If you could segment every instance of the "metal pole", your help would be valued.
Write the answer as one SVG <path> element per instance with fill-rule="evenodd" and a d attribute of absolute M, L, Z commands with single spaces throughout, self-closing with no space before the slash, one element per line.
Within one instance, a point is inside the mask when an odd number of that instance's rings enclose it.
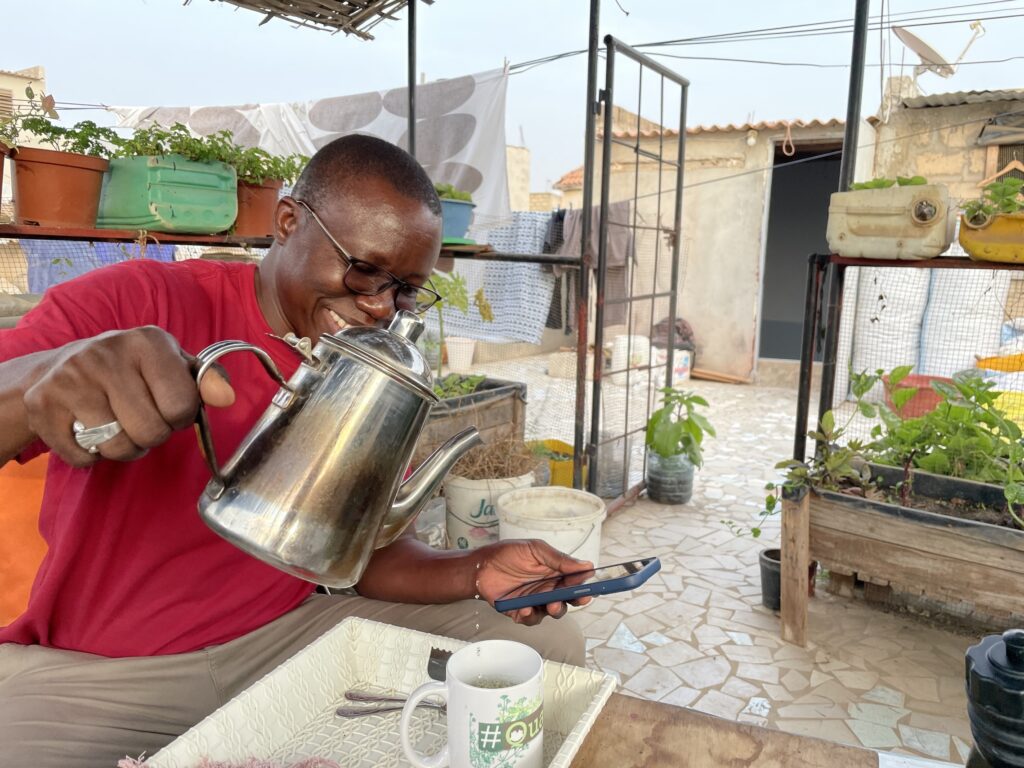
<path fill-rule="evenodd" d="M 609 35 L 605 37 L 606 48 L 606 63 L 605 86 L 603 93 L 604 120 L 600 206 L 600 219 L 598 223 L 598 243 L 596 287 L 596 300 L 597 306 L 595 332 L 595 369 L 593 375 L 593 385 L 590 438 L 588 446 L 588 454 L 592 459 L 598 454 L 601 420 L 601 405 L 602 367 L 596 358 L 603 348 L 604 337 L 603 318 L 603 304 L 606 290 L 608 214 L 612 144 L 610 140 L 613 130 L 613 97 L 615 40 Z M 587 483 L 589 492 L 594 493 L 597 487 L 598 466 L 591 466 Z"/>
<path fill-rule="evenodd" d="M 586 100 L 583 197 L 581 217 L 581 250 L 576 312 L 577 340 L 576 411 L 575 418 L 573 488 L 582 489 L 584 430 L 586 414 L 586 365 L 588 346 L 588 313 L 590 272 L 593 262 L 593 254 L 589 252 L 593 196 L 596 113 L 598 109 L 597 94 L 600 0 L 590 0 L 590 18 L 588 50 L 588 75 Z M 594 360 L 595 374 L 602 364 L 601 349 L 595 349 Z"/>
<path fill-rule="evenodd" d="M 856 158 L 860 112 L 862 97 L 869 8 L 871 0 L 856 0 L 856 8 L 847 113 L 841 162 L 839 186 L 840 191 L 847 189 L 852 179 Z M 832 277 L 828 289 L 826 329 L 822 368 L 822 375 L 819 405 L 819 419 L 833 404 L 841 304 L 845 274 L 845 266 L 833 264 Z"/>
<path fill-rule="evenodd" d="M 821 293 L 828 262 L 828 255 L 813 254 L 809 257 L 808 265 L 798 390 L 797 418 L 794 439 L 793 458 L 798 461 L 805 461 L 807 424 L 811 393 L 815 345 L 821 317 Z"/>
<path fill-rule="evenodd" d="M 679 140 L 677 150 L 676 185 L 676 201 L 674 215 L 674 235 L 672 244 L 671 292 L 669 300 L 669 330 L 666 355 L 666 387 L 671 387 L 673 382 L 675 337 L 674 332 L 678 298 L 679 263 L 682 235 L 683 219 L 684 164 L 686 133 L 686 117 L 689 80 L 684 80 L 681 90 L 679 124 Z"/>
<path fill-rule="evenodd" d="M 408 72 L 408 150 L 412 157 L 416 157 L 416 113 L 415 102 L 416 80 L 416 0 L 408 0 L 408 46 L 407 50 Z"/>

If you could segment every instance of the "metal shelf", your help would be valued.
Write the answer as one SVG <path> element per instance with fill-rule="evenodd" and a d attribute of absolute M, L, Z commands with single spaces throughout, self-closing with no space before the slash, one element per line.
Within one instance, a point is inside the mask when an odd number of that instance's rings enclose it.
<path fill-rule="evenodd" d="M 239 247 L 267 248 L 274 242 L 272 237 L 241 237 L 225 234 L 202 235 L 131 230 L 76 228 L 59 228 L 30 225 L 0 224 L 0 238 L 106 242 L 138 242 L 142 240 L 151 244 L 216 245 Z"/>
<path fill-rule="evenodd" d="M 977 261 L 966 257 L 937 257 L 930 259 L 916 260 L 901 260 L 850 258 L 842 257 L 834 254 L 829 257 L 830 263 L 847 267 L 890 267 L 936 269 L 994 269 L 1020 271 L 1024 269 L 1024 263 L 1016 263 Z"/>

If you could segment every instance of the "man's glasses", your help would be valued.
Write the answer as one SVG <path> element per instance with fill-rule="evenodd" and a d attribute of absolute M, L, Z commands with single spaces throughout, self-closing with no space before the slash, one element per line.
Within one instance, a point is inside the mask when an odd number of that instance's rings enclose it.
<path fill-rule="evenodd" d="M 317 214 L 305 201 L 293 198 L 297 204 L 303 207 L 313 219 L 347 265 L 343 280 L 346 287 L 353 292 L 360 295 L 375 296 L 383 293 L 395 286 L 394 302 L 397 309 L 421 313 L 425 312 L 441 300 L 441 296 L 428 288 L 414 285 L 402 280 L 386 270 L 369 262 L 352 257 L 331 234 Z"/>

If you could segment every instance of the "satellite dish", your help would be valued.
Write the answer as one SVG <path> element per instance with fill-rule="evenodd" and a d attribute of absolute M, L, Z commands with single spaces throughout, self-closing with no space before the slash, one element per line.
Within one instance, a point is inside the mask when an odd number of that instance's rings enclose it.
<path fill-rule="evenodd" d="M 930 71 L 942 77 L 948 77 L 955 73 L 955 67 L 947 62 L 942 56 L 929 45 L 905 28 L 897 27 L 892 27 L 892 30 L 903 43 L 920 57 L 921 64 L 915 67 L 915 77 L 926 71 Z"/>
<path fill-rule="evenodd" d="M 925 72 L 931 72 L 946 79 L 956 72 L 957 67 L 975 40 L 986 32 L 980 21 L 974 21 L 969 26 L 974 33 L 955 62 L 950 63 L 932 47 L 905 28 L 893 26 L 892 30 L 902 43 L 918 55 L 921 61 L 919 65 L 915 66 L 914 73 L 915 78 Z"/>

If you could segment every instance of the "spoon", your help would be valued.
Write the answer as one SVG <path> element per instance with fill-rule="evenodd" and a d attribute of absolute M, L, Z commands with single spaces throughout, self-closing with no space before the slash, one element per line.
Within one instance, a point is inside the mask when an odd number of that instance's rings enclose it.
<path fill-rule="evenodd" d="M 368 704 L 373 703 L 379 706 L 341 706 L 336 709 L 336 715 L 340 717 L 355 717 L 403 710 L 407 696 L 380 694 L 353 689 L 345 692 L 345 698 L 350 701 Z M 416 706 L 432 708 L 443 712 L 447 711 L 445 703 L 423 700 Z"/>

